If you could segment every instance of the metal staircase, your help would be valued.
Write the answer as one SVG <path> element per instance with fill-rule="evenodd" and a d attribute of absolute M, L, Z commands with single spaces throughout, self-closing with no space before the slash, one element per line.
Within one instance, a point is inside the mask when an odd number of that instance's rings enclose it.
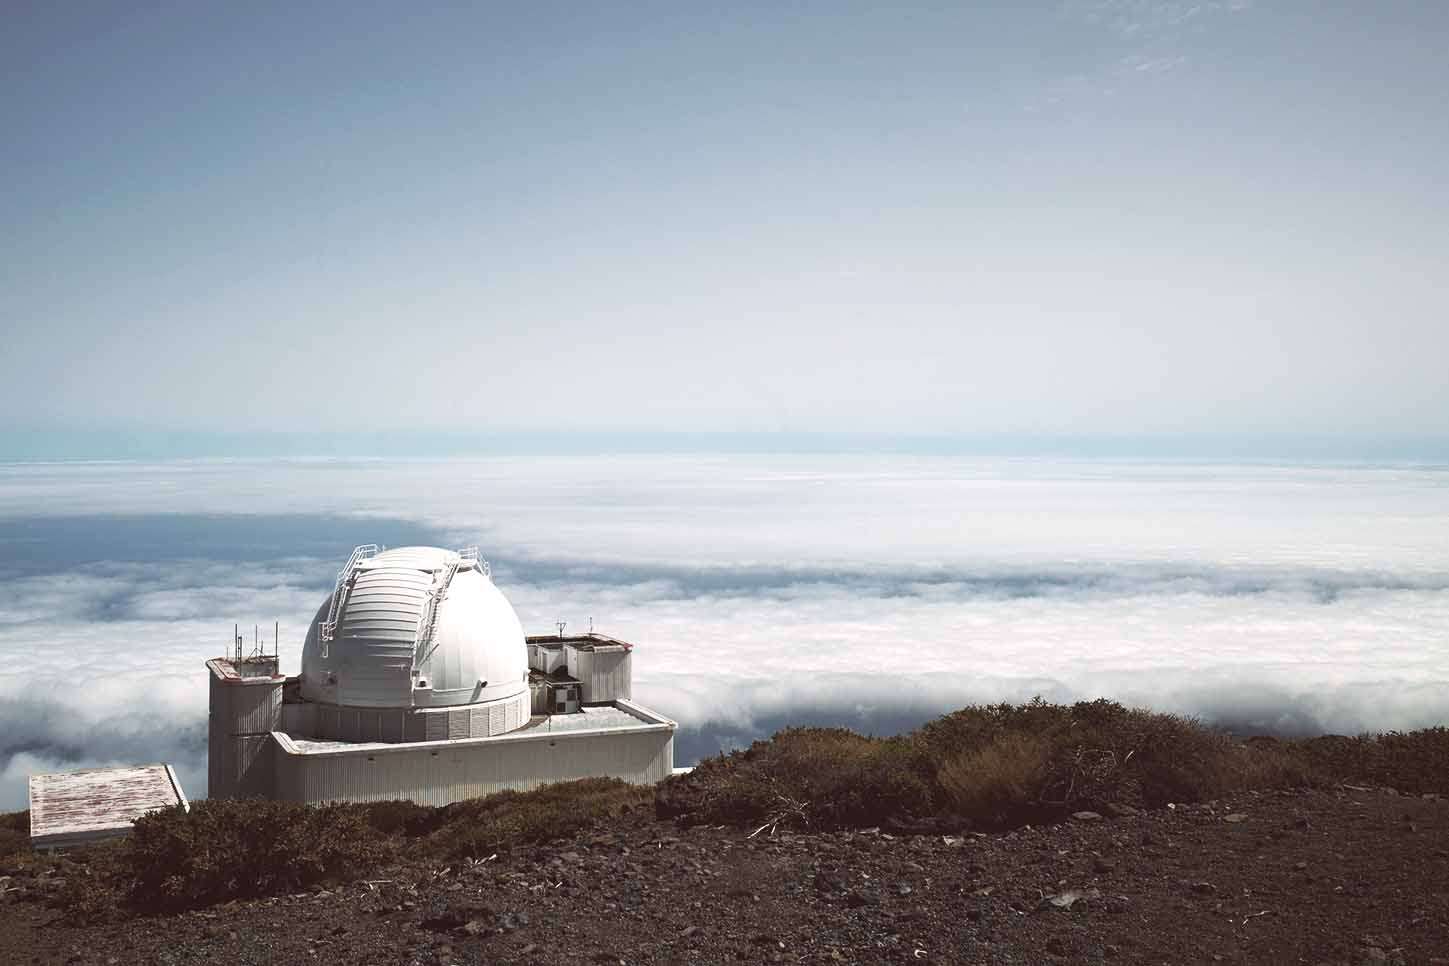
<path fill-rule="evenodd" d="M 438 647 L 437 634 L 437 617 L 439 606 L 447 594 L 448 589 L 457 572 L 465 566 L 478 566 L 485 576 L 490 572 L 486 562 L 480 563 L 477 546 L 459 549 L 445 567 L 435 573 L 435 579 L 419 622 L 414 653 L 413 670 L 414 678 Z"/>
<path fill-rule="evenodd" d="M 319 628 L 319 641 L 322 658 L 327 658 L 329 654 L 329 645 L 334 635 L 344 608 L 345 597 L 350 589 L 362 562 L 377 555 L 380 549 L 376 543 L 356 546 L 343 569 L 339 572 L 330 602 L 327 616 Z"/>

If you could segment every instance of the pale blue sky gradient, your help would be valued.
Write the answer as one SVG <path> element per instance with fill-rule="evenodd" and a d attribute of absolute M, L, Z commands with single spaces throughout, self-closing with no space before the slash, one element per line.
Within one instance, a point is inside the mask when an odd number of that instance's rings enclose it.
<path fill-rule="evenodd" d="M 1449 185 L 1442 173 L 1449 146 L 1449 4 L 1075 0 L 1071 3 L 731 4 L 7 4 L 0 36 L 0 430 L 8 441 L 114 434 L 826 433 L 1015 439 L 1188 438 L 1449 439 Z"/>

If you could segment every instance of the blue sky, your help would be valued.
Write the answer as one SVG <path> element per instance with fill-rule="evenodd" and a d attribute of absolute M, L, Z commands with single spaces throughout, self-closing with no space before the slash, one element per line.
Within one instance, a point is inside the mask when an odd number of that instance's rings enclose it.
<path fill-rule="evenodd" d="M 175 438 L 276 434 L 825 433 L 1016 439 L 1190 438 L 1449 439 L 1446 183 L 1449 7 L 1432 3 L 1073 0 L 1060 4 L 155 4 L 109 9 L 72 4 L 10 4 L 0 45 L 0 330 L 0 431 L 11 453 L 72 449 L 89 434 Z"/>

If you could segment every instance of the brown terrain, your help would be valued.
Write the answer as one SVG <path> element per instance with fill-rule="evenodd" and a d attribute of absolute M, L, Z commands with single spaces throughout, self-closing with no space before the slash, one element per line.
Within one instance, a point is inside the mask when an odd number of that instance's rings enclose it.
<path fill-rule="evenodd" d="M 451 862 L 405 857 L 346 884 L 168 914 L 108 913 L 57 900 L 91 871 L 86 849 L 54 857 L 0 858 L 0 962 L 7 964 L 262 964 L 725 963 L 748 962 L 1029 964 L 1076 963 L 1449 964 L 1449 800 L 1342 783 L 1324 787 L 1240 793 L 1204 803 L 1140 809 L 1107 806 L 1051 824 L 998 833 L 902 834 L 871 827 L 811 833 L 702 825 L 681 827 L 638 810 L 602 819 L 574 836 Z"/>

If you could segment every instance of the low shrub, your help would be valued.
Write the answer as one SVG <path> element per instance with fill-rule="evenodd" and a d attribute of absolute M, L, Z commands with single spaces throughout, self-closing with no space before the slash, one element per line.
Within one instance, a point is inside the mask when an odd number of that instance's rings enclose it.
<path fill-rule="evenodd" d="M 29 834 L 29 811 L 21 811 L 10 813 L 0 813 L 0 859 L 30 851 Z"/>
<path fill-rule="evenodd" d="M 318 884 L 342 881 L 366 873 L 392 856 L 392 844 L 367 822 L 365 809 L 357 806 L 311 807 L 292 803 L 257 800 L 206 800 L 195 802 L 189 812 L 179 806 L 155 811 L 137 820 L 119 863 L 130 878 L 130 899 L 139 906 L 167 909 L 206 905 L 235 898 L 293 892 Z"/>
<path fill-rule="evenodd" d="M 994 739 L 983 747 L 957 755 L 943 764 L 936 774 L 943 793 L 943 805 L 955 813 L 983 825 L 1005 825 L 1022 816 L 1032 808 L 1050 763 L 1051 747 L 1041 738 L 1019 734 L 1008 734 Z"/>
<path fill-rule="evenodd" d="M 667 781 L 655 803 L 661 817 L 680 817 L 692 822 L 769 823 L 785 822 L 825 828 L 843 825 L 875 825 L 890 817 L 926 815 L 932 811 L 930 768 L 909 738 L 878 739 L 861 736 L 843 728 L 790 728 L 747 749 L 702 762 L 691 774 Z"/>
<path fill-rule="evenodd" d="M 1353 737 L 1330 735 L 1287 744 L 1292 755 L 1305 762 L 1316 771 L 1336 781 L 1354 781 L 1393 788 L 1406 793 L 1449 793 L 1449 728 L 1435 727 L 1412 732 L 1391 732 L 1380 735 L 1364 735 Z"/>
<path fill-rule="evenodd" d="M 968 707 L 936 719 L 909 735 L 886 739 L 866 738 L 843 729 L 790 728 L 745 750 L 702 762 L 692 773 L 661 785 L 655 806 L 659 815 L 689 822 L 725 822 L 740 825 L 786 821 L 818 827 L 879 824 L 892 819 L 918 824 L 921 817 L 959 817 L 982 826 L 1005 827 L 1052 819 L 1114 803 L 1146 807 L 1208 799 L 1238 789 L 1302 785 L 1318 779 L 1313 764 L 1287 750 L 1243 746 L 1190 718 L 1133 709 L 1105 700 L 1058 706 L 1036 699 L 1028 703 Z"/>
<path fill-rule="evenodd" d="M 366 823 L 375 830 L 386 835 L 399 834 L 409 837 L 424 836 L 438 827 L 441 809 L 422 805 L 408 800 L 390 800 L 362 805 Z"/>
<path fill-rule="evenodd" d="M 609 818 L 646 807 L 653 797 L 653 790 L 610 778 L 593 778 L 548 785 L 527 792 L 505 791 L 482 798 L 460 802 L 435 810 L 434 828 L 424 846 L 427 851 L 453 858 L 481 858 L 507 847 L 570 837 Z"/>

